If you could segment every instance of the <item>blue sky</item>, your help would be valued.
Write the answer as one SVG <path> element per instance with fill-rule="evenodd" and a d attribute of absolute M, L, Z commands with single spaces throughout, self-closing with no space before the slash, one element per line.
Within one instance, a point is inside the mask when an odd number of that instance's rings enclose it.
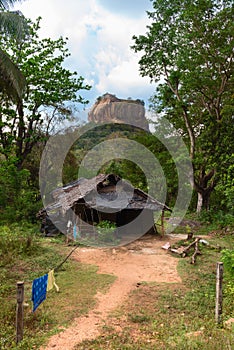
<path fill-rule="evenodd" d="M 122 14 L 136 19 L 142 17 L 143 12 L 144 12 L 149 9 L 151 9 L 151 5 L 149 0 L 99 0 L 100 5 L 101 5 L 107 9 L 111 12 L 113 12 L 117 14 Z"/>
<path fill-rule="evenodd" d="M 42 16 L 40 37 L 50 37 L 54 39 L 60 36 L 69 37 L 68 45 L 71 56 L 66 60 L 65 66 L 71 70 L 76 71 L 86 79 L 86 82 L 93 86 L 89 92 L 81 92 L 82 95 L 90 101 L 89 106 L 93 105 L 97 97 L 107 92 L 112 93 L 121 98 L 126 98 L 130 97 L 143 99 L 147 105 L 149 97 L 154 93 L 155 86 L 150 83 L 150 78 L 140 78 L 138 62 L 140 55 L 133 52 L 129 47 L 133 44 L 132 36 L 146 33 L 146 27 L 149 22 L 146 12 L 148 10 L 152 10 L 152 4 L 150 0 L 68 0 L 65 2 L 62 0 L 27 0 L 18 4 L 14 8 L 21 10 L 25 16 L 34 20 L 39 16 Z"/>

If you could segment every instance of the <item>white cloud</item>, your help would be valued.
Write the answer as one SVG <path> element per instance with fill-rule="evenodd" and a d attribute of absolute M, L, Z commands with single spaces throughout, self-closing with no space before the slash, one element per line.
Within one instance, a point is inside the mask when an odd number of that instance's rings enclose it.
<path fill-rule="evenodd" d="M 121 97 L 135 96 L 147 100 L 153 92 L 153 86 L 149 84 L 149 79 L 140 77 L 138 62 L 139 56 L 134 53 L 129 47 L 133 44 L 132 35 L 145 34 L 148 21 L 145 11 L 141 13 L 143 5 L 138 1 L 135 13 L 139 7 L 139 10 L 135 16 L 132 10 L 135 2 L 130 0 L 116 12 L 112 11 L 112 5 L 116 9 L 117 2 L 113 0 L 109 3 L 108 7 L 103 6 L 108 2 L 101 0 L 69 0 L 65 2 L 61 0 L 42 0 L 39 2 L 36 0 L 27 0 L 18 5 L 25 16 L 34 19 L 42 15 L 41 28 L 41 36 L 48 37 L 57 38 L 62 35 L 69 38 L 68 46 L 72 56 L 67 61 L 67 66 L 72 70 L 76 70 L 81 75 L 85 77 L 87 81 L 93 83 L 93 88 L 88 94 L 92 104 L 97 96 L 107 91 L 112 92 Z"/>
<path fill-rule="evenodd" d="M 102 73 L 101 78 L 96 86 L 96 88 L 99 93 L 107 92 L 112 92 L 118 94 L 122 94 L 122 97 L 135 97 L 139 98 L 142 96 L 135 96 L 138 94 L 142 93 L 142 89 L 145 92 L 151 90 L 151 86 L 149 84 L 149 78 L 143 78 L 139 76 L 138 71 L 138 61 L 137 57 L 129 57 L 129 59 L 122 61 L 111 69 L 109 73 Z"/>

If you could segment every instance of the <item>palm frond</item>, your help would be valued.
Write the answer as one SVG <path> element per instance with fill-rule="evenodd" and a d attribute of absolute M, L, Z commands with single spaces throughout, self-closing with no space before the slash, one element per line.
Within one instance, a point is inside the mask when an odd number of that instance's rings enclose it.
<path fill-rule="evenodd" d="M 24 76 L 17 66 L 13 63 L 7 53 L 0 49 L 0 91 L 1 91 L 7 94 L 13 101 L 19 103 L 17 102 L 21 101 L 26 88 L 26 80 Z"/>
<path fill-rule="evenodd" d="M 0 10 L 10 10 L 8 9 L 16 3 L 20 1 L 18 0 L 0 0 Z"/>
<path fill-rule="evenodd" d="M 0 33 L 4 33 L 11 36 L 16 38 L 16 40 L 20 41 L 24 39 L 26 34 L 28 33 L 28 26 L 26 18 L 23 15 L 20 11 L 13 11 L 15 12 L 9 11 L 0 11 Z"/>

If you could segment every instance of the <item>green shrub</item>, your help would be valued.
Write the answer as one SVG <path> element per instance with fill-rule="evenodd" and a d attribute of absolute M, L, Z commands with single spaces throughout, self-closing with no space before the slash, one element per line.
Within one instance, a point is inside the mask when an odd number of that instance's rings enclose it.
<path fill-rule="evenodd" d="M 224 264 L 225 271 L 227 271 L 231 278 L 234 279 L 234 250 L 224 249 L 221 253 L 221 257 Z"/>
<path fill-rule="evenodd" d="M 234 250 L 224 249 L 221 253 L 221 259 L 224 265 L 224 279 L 226 283 L 225 284 L 225 290 L 226 294 L 230 296 L 234 296 Z"/>
<path fill-rule="evenodd" d="M 30 172 L 26 169 L 18 170 L 13 160 L 1 162 L 0 171 L 0 210 L 1 220 L 7 222 L 17 222 L 23 219 L 31 222 L 35 222 L 36 217 L 36 213 L 38 212 L 42 205 L 40 201 L 38 201 L 38 189 L 34 189 L 30 181 Z"/>
<path fill-rule="evenodd" d="M 97 224 L 98 242 L 111 243 L 117 243 L 118 240 L 116 236 L 116 224 L 107 220 L 104 220 Z"/>
<path fill-rule="evenodd" d="M 2 257 L 0 267 L 13 261 L 15 257 L 21 255 L 25 256 L 33 254 L 35 251 L 37 246 L 35 242 L 35 236 L 32 231 L 33 230 L 27 227 L 24 231 L 18 227 L 14 227 L 14 225 L 10 226 L 0 226 L 0 254 Z"/>
<path fill-rule="evenodd" d="M 226 227 L 229 226 L 234 226 L 234 216 L 228 213 L 224 213 L 223 211 L 216 211 L 210 210 L 208 211 L 202 211 L 199 216 L 199 218 L 202 223 L 209 224 L 213 223 L 217 225 L 221 229 Z"/>

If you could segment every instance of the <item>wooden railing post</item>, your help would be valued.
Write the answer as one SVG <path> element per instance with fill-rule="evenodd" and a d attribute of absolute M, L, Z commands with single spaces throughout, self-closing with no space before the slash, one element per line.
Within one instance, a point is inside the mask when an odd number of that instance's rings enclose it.
<path fill-rule="evenodd" d="M 216 277 L 216 296 L 215 315 L 215 320 L 217 324 L 220 324 L 222 321 L 222 307 L 223 295 L 222 290 L 223 272 L 223 262 L 217 262 Z"/>
<path fill-rule="evenodd" d="M 24 283 L 23 281 L 19 281 L 18 283 L 17 281 L 17 298 L 16 317 L 16 343 L 20 342 L 23 338 L 23 319 L 24 309 L 23 311 L 24 305 L 23 307 L 24 299 Z"/>

